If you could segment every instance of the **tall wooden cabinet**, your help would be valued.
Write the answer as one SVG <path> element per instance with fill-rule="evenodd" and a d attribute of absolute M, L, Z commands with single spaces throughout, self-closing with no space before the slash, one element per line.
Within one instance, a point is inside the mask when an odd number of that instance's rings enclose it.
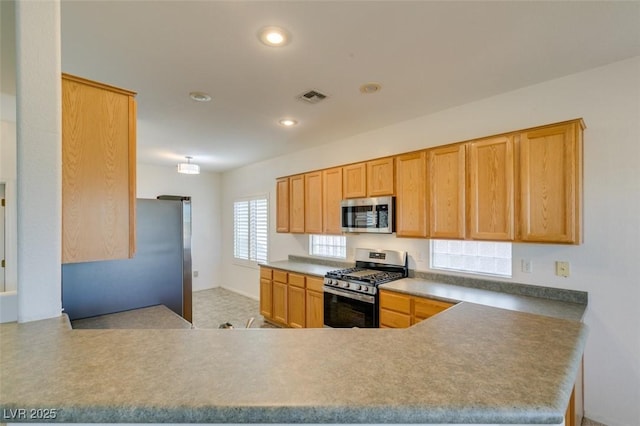
<path fill-rule="evenodd" d="M 394 158 L 395 157 L 388 157 L 366 162 L 367 172 L 367 196 L 372 197 L 387 196 L 394 195 L 395 191 Z"/>
<path fill-rule="evenodd" d="M 354 198 L 365 197 L 367 196 L 366 163 L 350 164 L 343 167 L 343 192 L 344 198 Z"/>
<path fill-rule="evenodd" d="M 341 234 L 341 208 L 343 176 L 341 167 L 329 169 L 322 171 L 323 181 L 322 191 L 323 191 L 322 201 L 323 229 L 323 234 Z"/>
<path fill-rule="evenodd" d="M 395 211 L 396 223 L 396 235 L 400 237 L 427 237 L 427 191 L 426 187 L 427 183 L 426 172 L 426 151 L 419 152 L 411 153 L 397 156 L 395 169 L 396 175 L 396 207 Z"/>
<path fill-rule="evenodd" d="M 114 87 L 66 74 L 62 74 L 62 262 L 67 263 L 131 258 L 135 251 L 136 150 L 136 109 L 135 92 Z"/>
<path fill-rule="evenodd" d="M 465 184 L 466 180 L 465 153 L 465 143 L 437 148 L 428 150 L 428 162 L 429 214 L 429 236 L 433 238 L 458 239 L 465 239 Z"/>
<path fill-rule="evenodd" d="M 512 241 L 515 236 L 515 226 L 514 135 L 506 135 L 474 141 L 468 144 L 468 195 L 468 237 L 475 240 L 497 240 Z"/>
<path fill-rule="evenodd" d="M 308 234 L 321 234 L 323 231 L 323 193 L 322 186 L 323 180 L 321 171 L 304 174 L 304 231 Z"/>
<path fill-rule="evenodd" d="M 289 212 L 290 210 L 289 205 L 290 201 L 289 196 L 289 178 L 281 178 L 276 181 L 276 200 L 277 198 L 276 207 L 276 232 L 286 233 L 289 232 Z"/>
<path fill-rule="evenodd" d="M 294 233 L 305 233 L 305 192 L 304 183 L 305 185 L 304 175 L 297 175 L 289 178 L 289 232 Z"/>
<path fill-rule="evenodd" d="M 546 242 L 578 244 L 582 242 L 581 224 L 582 192 L 582 133 L 584 126 L 582 119 L 524 131 L 519 134 L 520 142 L 520 240 L 526 242 Z"/>

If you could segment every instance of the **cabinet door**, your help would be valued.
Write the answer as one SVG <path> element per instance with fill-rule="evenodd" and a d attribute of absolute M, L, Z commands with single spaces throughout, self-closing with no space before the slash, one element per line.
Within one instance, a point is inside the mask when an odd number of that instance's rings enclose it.
<path fill-rule="evenodd" d="M 391 310 L 402 313 L 410 314 L 411 310 L 411 298 L 410 296 L 394 292 L 384 290 L 380 290 L 380 307 L 386 309 Z"/>
<path fill-rule="evenodd" d="M 380 309 L 380 328 L 406 328 L 410 326 L 411 322 L 410 315 L 384 309 Z"/>
<path fill-rule="evenodd" d="M 328 234 L 341 234 L 341 208 L 340 203 L 342 199 L 342 168 L 338 168 L 328 169 L 323 171 L 323 233 Z"/>
<path fill-rule="evenodd" d="M 426 298 L 418 297 L 413 297 L 413 306 L 412 325 L 437 314 L 449 308 L 455 304 Z"/>
<path fill-rule="evenodd" d="M 305 305 L 306 297 L 305 290 L 306 289 L 290 285 L 288 287 L 288 326 L 295 328 L 304 328 L 306 323 Z"/>
<path fill-rule="evenodd" d="M 323 194 L 322 189 L 322 173 L 320 171 L 316 172 L 308 173 L 304 175 L 304 195 L 305 199 L 304 204 L 304 223 L 305 233 L 312 234 L 321 234 L 323 231 L 323 226 L 322 221 L 323 215 L 322 206 L 323 208 L 322 198 Z"/>
<path fill-rule="evenodd" d="M 515 232 L 514 175 L 514 135 L 508 135 L 471 142 L 469 144 L 468 172 L 469 184 L 468 202 L 469 206 L 469 230 L 468 235 L 471 239 L 482 240 L 498 240 L 513 241 Z"/>
<path fill-rule="evenodd" d="M 271 319 L 273 315 L 273 300 L 272 281 L 267 279 L 261 278 L 260 281 L 260 314 L 266 318 Z"/>
<path fill-rule="evenodd" d="M 393 157 L 392 157 L 375 160 L 367 162 L 367 195 L 370 197 L 386 196 L 393 195 L 395 190 L 394 161 Z"/>
<path fill-rule="evenodd" d="M 549 126 L 520 133 L 520 200 L 521 204 L 519 229 L 521 241 L 581 244 L 582 170 L 582 136 L 583 124 L 580 120 Z"/>
<path fill-rule="evenodd" d="M 281 282 L 273 281 L 273 285 L 272 289 L 273 293 L 273 312 L 272 319 L 284 325 L 288 324 L 287 311 L 288 313 L 288 288 L 287 284 Z"/>
<path fill-rule="evenodd" d="M 401 155 L 396 157 L 396 206 L 395 214 L 396 220 L 396 235 L 399 237 L 427 237 L 427 231 L 426 172 L 426 154 L 424 150 L 420 152 Z"/>
<path fill-rule="evenodd" d="M 297 175 L 289 178 L 289 192 L 290 200 L 289 205 L 290 209 L 289 226 L 289 231 L 292 233 L 305 233 L 305 200 L 304 175 Z"/>
<path fill-rule="evenodd" d="M 465 144 L 458 144 L 429 150 L 429 236 L 434 238 L 461 239 L 465 238 Z"/>
<path fill-rule="evenodd" d="M 351 198 L 366 197 L 367 193 L 366 167 L 366 163 L 360 163 L 356 164 L 350 165 L 343 167 L 343 192 L 344 198 Z"/>
<path fill-rule="evenodd" d="M 276 232 L 286 233 L 289 232 L 289 214 L 290 208 L 289 201 L 290 203 L 289 194 L 289 179 L 287 178 L 277 179 L 276 194 L 277 202 L 276 209 L 277 207 L 276 217 Z"/>
<path fill-rule="evenodd" d="M 306 293 L 306 328 L 323 328 L 324 324 L 324 306 L 323 293 L 315 291 L 307 290 Z"/>
<path fill-rule="evenodd" d="M 134 93 L 69 75 L 63 73 L 62 82 L 62 263 L 132 258 L 135 250 L 135 183 L 136 107 Z"/>

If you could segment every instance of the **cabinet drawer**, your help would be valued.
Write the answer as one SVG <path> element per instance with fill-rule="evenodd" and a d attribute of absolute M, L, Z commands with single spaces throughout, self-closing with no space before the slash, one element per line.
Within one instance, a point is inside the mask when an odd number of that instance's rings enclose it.
<path fill-rule="evenodd" d="M 410 326 L 410 315 L 391 311 L 384 309 L 380 309 L 380 327 L 401 328 L 406 328 Z"/>
<path fill-rule="evenodd" d="M 386 291 L 380 291 L 380 307 L 383 308 L 403 313 L 410 314 L 411 298 L 407 296 L 399 294 Z"/>
<path fill-rule="evenodd" d="M 261 267 L 260 270 L 260 278 L 263 279 L 271 280 L 272 278 L 272 274 L 273 270 L 269 268 Z"/>
<path fill-rule="evenodd" d="M 305 286 L 305 276 L 291 273 L 289 273 L 288 279 L 288 283 L 291 285 L 302 288 L 306 287 Z"/>
<path fill-rule="evenodd" d="M 420 298 L 414 298 L 414 314 L 417 319 L 425 319 L 429 317 L 437 314 L 445 310 L 454 305 L 453 303 L 444 302 L 430 299 Z"/>
<path fill-rule="evenodd" d="M 310 290 L 319 292 L 323 292 L 323 279 L 319 278 L 311 277 L 307 276 L 306 283 L 307 289 Z"/>
<path fill-rule="evenodd" d="M 278 270 L 273 270 L 273 280 L 282 283 L 287 283 L 287 272 Z"/>

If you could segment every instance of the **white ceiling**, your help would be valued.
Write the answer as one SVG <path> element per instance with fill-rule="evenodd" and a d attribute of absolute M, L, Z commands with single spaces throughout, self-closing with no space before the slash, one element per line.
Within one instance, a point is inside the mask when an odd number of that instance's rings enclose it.
<path fill-rule="evenodd" d="M 173 165 L 188 154 L 207 171 L 222 171 L 296 150 L 300 150 L 507 91 L 610 63 L 640 54 L 640 2 L 561 2 L 301 1 L 62 1 L 62 71 L 138 91 L 138 159 L 143 163 Z M 279 49 L 260 44 L 256 31 L 269 24 L 285 27 L 292 35 L 292 43 Z M 310 88 L 330 95 L 324 102 L 312 106 L 295 99 Z M 380 93 L 364 95 L 359 92 L 360 84 L 376 81 L 382 85 Z M 211 103 L 196 103 L 187 96 L 191 91 L 205 91 L 214 98 Z M 300 124 L 294 128 L 284 128 L 277 123 L 281 117 L 294 117 Z"/>

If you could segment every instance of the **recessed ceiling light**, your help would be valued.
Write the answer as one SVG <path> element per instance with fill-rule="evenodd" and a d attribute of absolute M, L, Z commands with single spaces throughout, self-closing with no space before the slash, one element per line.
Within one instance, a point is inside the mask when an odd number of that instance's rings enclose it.
<path fill-rule="evenodd" d="M 285 29 L 278 27 L 273 26 L 269 26 L 262 29 L 258 32 L 258 36 L 261 42 L 266 45 L 272 47 L 279 47 L 287 45 L 290 41 L 291 37 Z"/>
<path fill-rule="evenodd" d="M 362 84 L 359 89 L 361 93 L 366 94 L 372 94 L 377 92 L 381 90 L 381 84 L 373 82 L 369 82 L 369 83 Z"/>
<path fill-rule="evenodd" d="M 192 100 L 199 102 L 208 102 L 212 99 L 210 95 L 206 93 L 202 92 L 196 92 L 198 91 L 194 92 L 191 92 L 189 95 Z"/>
<path fill-rule="evenodd" d="M 295 120 L 287 118 L 279 120 L 279 124 L 286 127 L 291 127 L 296 125 L 299 123 Z"/>

